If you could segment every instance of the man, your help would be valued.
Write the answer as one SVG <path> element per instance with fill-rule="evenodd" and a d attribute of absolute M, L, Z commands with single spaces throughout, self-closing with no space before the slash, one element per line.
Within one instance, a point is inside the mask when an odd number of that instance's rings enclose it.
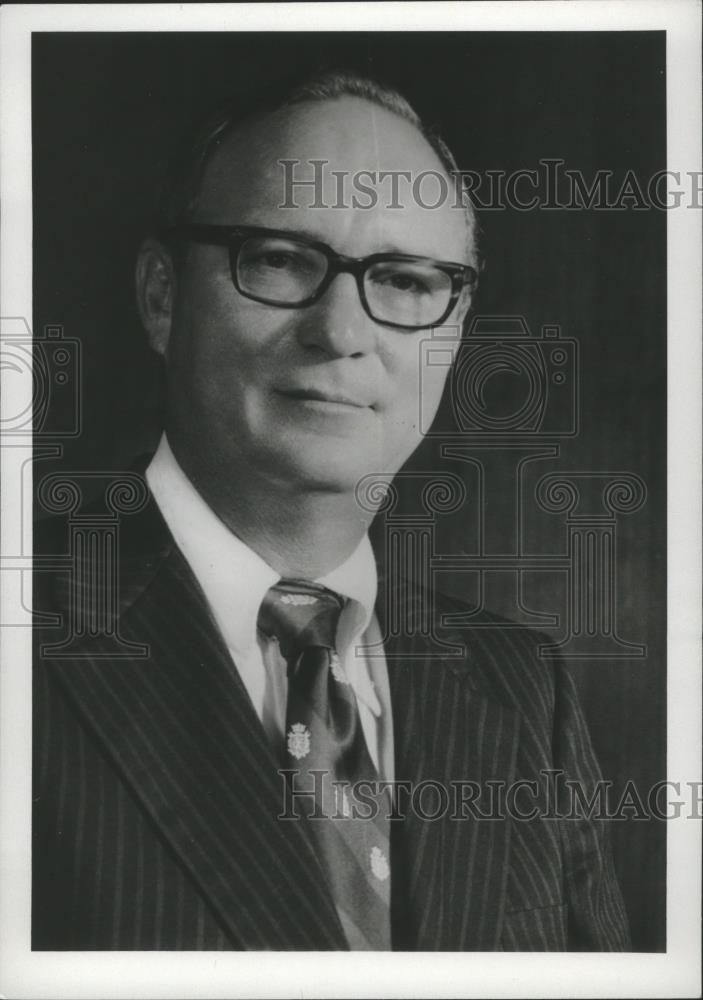
<path fill-rule="evenodd" d="M 600 776 L 569 676 L 537 656 L 539 637 L 492 620 L 490 629 L 448 629 L 444 620 L 458 605 L 439 597 L 430 611 L 443 638 L 466 653 L 437 659 L 423 635 L 396 636 L 385 619 L 413 603 L 426 614 L 426 594 L 392 578 L 379 580 L 367 533 L 372 515 L 358 502 L 357 486 L 366 475 L 395 474 L 420 442 L 419 413 L 437 410 L 447 368 L 419 370 L 419 343 L 434 325 L 463 323 L 476 279 L 475 221 L 469 205 L 457 211 L 452 198 L 430 211 L 401 188 L 396 205 L 379 188 L 367 209 L 339 197 L 339 178 L 449 175 L 454 161 L 399 95 L 369 80 L 338 74 L 323 77 L 243 118 L 221 117 L 194 145 L 172 180 L 157 231 L 141 247 L 137 268 L 138 307 L 152 347 L 164 358 L 168 402 L 164 436 L 145 473 L 151 496 L 144 510 L 121 525 L 118 606 L 112 630 L 83 638 L 67 657 L 38 656 L 35 678 L 34 948 L 195 949 L 608 950 L 628 947 L 626 922 L 604 830 L 592 819 L 551 817 L 544 776 L 562 771 L 588 793 Z M 533 794 L 507 813 L 477 812 L 471 793 L 513 783 Z M 65 579 L 37 592 L 37 610 L 67 612 L 82 595 Z M 421 786 L 462 792 L 458 809 L 434 811 L 413 794 Z M 285 169 L 310 182 L 323 165 L 321 184 L 296 184 L 294 206 L 283 209 Z M 145 649 L 128 659 L 115 657 L 114 634 Z"/>

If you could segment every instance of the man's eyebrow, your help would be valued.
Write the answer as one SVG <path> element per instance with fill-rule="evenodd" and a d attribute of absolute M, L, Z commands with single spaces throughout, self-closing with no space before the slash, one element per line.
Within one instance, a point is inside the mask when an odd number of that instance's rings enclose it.
<path fill-rule="evenodd" d="M 303 226 L 294 228 L 279 224 L 244 221 L 240 224 L 243 228 L 250 227 L 254 229 L 262 229 L 285 236 L 289 236 L 293 238 L 299 237 L 312 242 L 321 243 L 341 253 L 336 247 L 332 247 L 327 237 L 316 229 Z M 238 224 L 233 224 L 231 228 L 236 229 Z"/>
<path fill-rule="evenodd" d="M 370 252 L 359 256 L 363 258 L 378 253 L 396 254 L 402 256 L 408 255 L 442 261 L 451 259 L 444 253 L 434 253 L 424 248 L 403 246 L 395 242 L 386 241 Z M 350 254 L 329 242 L 329 237 L 314 228 L 304 225 L 299 228 L 290 228 L 282 225 L 264 227 L 292 237 L 296 236 L 326 245 L 339 254 L 350 256 L 358 256 L 354 254 Z"/>

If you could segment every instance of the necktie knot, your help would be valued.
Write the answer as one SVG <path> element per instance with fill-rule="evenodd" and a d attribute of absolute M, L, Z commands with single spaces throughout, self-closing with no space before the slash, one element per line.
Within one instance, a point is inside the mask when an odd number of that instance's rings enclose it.
<path fill-rule="evenodd" d="M 345 602 L 338 594 L 321 586 L 302 580 L 282 579 L 267 591 L 261 606 L 258 619 L 258 627 L 266 635 L 275 637 L 279 642 L 282 654 L 289 662 L 305 650 L 312 647 L 335 648 L 338 622 Z"/>

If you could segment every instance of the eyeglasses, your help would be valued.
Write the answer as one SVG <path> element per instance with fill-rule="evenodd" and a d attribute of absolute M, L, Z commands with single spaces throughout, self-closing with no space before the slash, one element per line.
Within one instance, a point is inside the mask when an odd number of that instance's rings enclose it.
<path fill-rule="evenodd" d="M 247 226 L 228 226 L 192 223 L 171 227 L 163 233 L 165 238 L 172 236 L 203 244 L 228 247 L 232 281 L 239 294 L 258 302 L 285 308 L 305 308 L 319 300 L 338 274 L 349 273 L 355 277 L 362 306 L 368 315 L 378 323 L 403 330 L 420 330 L 441 324 L 452 312 L 464 288 L 474 288 L 478 276 L 476 270 L 468 265 L 407 254 L 377 253 L 360 259 L 339 254 L 327 245 L 292 232 Z"/>

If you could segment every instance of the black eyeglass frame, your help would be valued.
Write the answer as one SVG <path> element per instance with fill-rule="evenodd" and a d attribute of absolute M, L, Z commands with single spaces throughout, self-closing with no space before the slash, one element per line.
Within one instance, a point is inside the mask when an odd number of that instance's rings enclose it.
<path fill-rule="evenodd" d="M 479 274 L 471 265 L 437 260 L 433 258 L 409 254 L 377 253 L 360 259 L 340 254 L 324 243 L 292 231 L 249 226 L 233 226 L 199 223 L 183 223 L 163 230 L 159 235 L 167 242 L 173 237 L 202 244 L 228 247 L 231 278 L 236 289 L 243 296 L 257 302 L 282 308 L 304 308 L 313 304 L 321 298 L 337 275 L 348 272 L 354 276 L 362 306 L 369 317 L 379 324 L 402 330 L 415 331 L 441 325 L 452 312 L 464 288 L 475 288 Z M 242 289 L 237 272 L 238 255 L 242 245 L 249 238 L 267 236 L 295 241 L 323 254 L 327 261 L 327 271 L 316 291 L 302 302 L 286 303 L 256 295 Z M 422 264 L 435 267 L 449 276 L 452 284 L 449 302 L 443 314 L 431 323 L 417 325 L 403 324 L 377 318 L 371 311 L 364 287 L 364 277 L 369 268 L 376 264 L 391 261 Z"/>

